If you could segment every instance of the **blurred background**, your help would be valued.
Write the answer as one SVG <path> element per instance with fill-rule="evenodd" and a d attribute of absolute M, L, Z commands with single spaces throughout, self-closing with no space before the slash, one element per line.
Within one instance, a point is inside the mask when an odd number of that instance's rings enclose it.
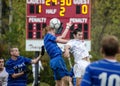
<path fill-rule="evenodd" d="M 26 0 L 0 0 L 0 57 L 4 57 L 6 61 L 9 57 L 9 48 L 11 45 L 15 45 L 18 46 L 21 55 L 31 58 L 34 58 L 35 54 L 35 52 L 33 51 L 29 51 L 29 52 L 25 50 L 26 32 Z M 102 55 L 100 53 L 100 43 L 101 39 L 104 35 L 111 34 L 117 36 L 120 40 L 120 0 L 90 0 L 91 4 L 91 40 L 91 49 L 90 53 L 92 56 L 91 61 L 95 61 L 101 59 L 102 57 Z M 49 58 L 46 52 L 45 54 L 41 59 L 44 69 L 44 70 L 40 72 L 40 81 L 41 86 L 54 86 L 54 81 L 53 74 L 49 66 Z M 28 67 L 30 71 L 29 70 L 28 77 L 28 86 L 31 86 L 31 84 L 33 80 L 32 73 L 32 68 L 30 64 Z M 65 59 L 68 69 L 70 70 L 69 64 L 67 59 Z M 118 61 L 120 61 L 120 55 L 117 55 Z M 73 62 L 73 58 L 72 58 L 72 62 Z M 71 56 L 72 57 L 72 54 Z"/>

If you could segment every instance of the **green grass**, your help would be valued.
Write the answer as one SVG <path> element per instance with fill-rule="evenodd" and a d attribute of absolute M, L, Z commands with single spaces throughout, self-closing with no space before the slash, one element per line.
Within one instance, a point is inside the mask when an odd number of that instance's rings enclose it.
<path fill-rule="evenodd" d="M 51 86 L 49 84 L 42 82 L 41 82 L 39 86 Z M 32 83 L 31 83 L 26 86 L 32 86 Z"/>

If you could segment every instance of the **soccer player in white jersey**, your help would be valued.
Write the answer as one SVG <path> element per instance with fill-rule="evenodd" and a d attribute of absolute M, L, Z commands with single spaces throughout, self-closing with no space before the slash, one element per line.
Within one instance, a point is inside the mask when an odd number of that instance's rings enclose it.
<path fill-rule="evenodd" d="M 8 74 L 6 71 L 5 67 L 4 66 L 4 59 L 2 58 L 0 58 L 0 86 L 7 86 Z"/>
<path fill-rule="evenodd" d="M 65 46 L 64 56 L 69 58 L 70 56 L 70 52 L 73 54 L 74 58 L 74 63 L 73 72 L 76 79 L 76 86 L 79 86 L 80 84 L 81 79 L 84 73 L 84 71 L 87 65 L 90 63 L 89 58 L 89 53 L 85 46 L 85 44 L 83 40 L 82 41 L 83 37 L 83 32 L 78 28 L 73 31 L 73 35 L 74 39 L 72 39 L 69 41 L 68 42 Z"/>
<path fill-rule="evenodd" d="M 92 63 L 86 68 L 86 71 L 84 76 L 81 82 L 81 85 L 79 86 L 120 86 L 120 63 L 118 62 L 117 61 L 115 55 L 116 57 L 116 55 L 119 51 L 119 42 L 117 37 L 109 35 L 110 36 L 107 36 L 103 37 L 102 41 L 101 42 L 101 52 L 103 55 L 103 59 L 100 60 Z"/>

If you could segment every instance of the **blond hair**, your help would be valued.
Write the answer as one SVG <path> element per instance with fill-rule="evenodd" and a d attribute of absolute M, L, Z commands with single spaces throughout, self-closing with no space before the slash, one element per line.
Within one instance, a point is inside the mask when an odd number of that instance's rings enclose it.
<path fill-rule="evenodd" d="M 49 31 L 53 29 L 54 28 L 49 27 L 51 26 L 46 26 L 46 27 L 42 29 L 42 37 L 44 37 Z"/>

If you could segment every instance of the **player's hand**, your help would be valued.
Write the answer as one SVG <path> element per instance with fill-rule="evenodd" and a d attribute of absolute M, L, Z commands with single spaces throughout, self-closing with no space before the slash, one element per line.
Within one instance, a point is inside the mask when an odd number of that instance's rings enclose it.
<path fill-rule="evenodd" d="M 71 21 L 70 23 L 69 21 L 66 25 L 66 29 L 70 29 L 70 28 L 72 25 Z"/>
<path fill-rule="evenodd" d="M 64 57 L 65 57 L 69 58 L 70 56 L 69 50 L 66 50 L 66 52 L 64 52 Z"/>

